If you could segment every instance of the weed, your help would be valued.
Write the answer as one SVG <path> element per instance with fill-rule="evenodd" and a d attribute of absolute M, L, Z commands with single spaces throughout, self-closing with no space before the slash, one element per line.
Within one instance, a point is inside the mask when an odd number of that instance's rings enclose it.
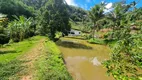
<path fill-rule="evenodd" d="M 0 80 L 9 80 L 9 77 L 13 76 L 20 71 L 23 70 L 24 66 L 21 65 L 23 62 L 24 61 L 14 60 L 12 61 L 11 61 L 7 63 L 0 63 Z"/>

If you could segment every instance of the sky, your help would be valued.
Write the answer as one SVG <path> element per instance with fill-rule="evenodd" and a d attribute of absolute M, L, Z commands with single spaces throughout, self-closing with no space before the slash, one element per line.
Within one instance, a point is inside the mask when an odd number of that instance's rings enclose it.
<path fill-rule="evenodd" d="M 78 6 L 87 10 L 88 10 L 96 4 L 98 4 L 102 2 L 103 1 L 107 2 L 108 3 L 110 4 L 106 6 L 109 8 L 111 5 L 112 4 L 115 2 L 122 1 L 120 0 L 66 0 L 66 2 L 70 5 Z M 141 1 L 137 4 L 137 7 L 142 7 L 142 0 L 140 0 Z M 129 3 L 133 1 L 135 1 L 133 0 L 126 0 L 127 3 Z M 136 1 L 140 1 L 139 0 L 135 0 Z"/>

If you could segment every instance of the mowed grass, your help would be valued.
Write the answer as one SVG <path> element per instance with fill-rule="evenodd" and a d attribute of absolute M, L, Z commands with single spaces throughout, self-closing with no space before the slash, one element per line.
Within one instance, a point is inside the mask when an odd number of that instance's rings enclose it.
<path fill-rule="evenodd" d="M 0 63 L 6 63 L 10 62 L 10 61 L 15 59 L 21 55 L 25 53 L 33 47 L 42 37 L 40 36 L 36 36 L 25 40 L 21 42 L 15 43 L 13 43 L 6 45 L 2 48 L 0 48 Z"/>

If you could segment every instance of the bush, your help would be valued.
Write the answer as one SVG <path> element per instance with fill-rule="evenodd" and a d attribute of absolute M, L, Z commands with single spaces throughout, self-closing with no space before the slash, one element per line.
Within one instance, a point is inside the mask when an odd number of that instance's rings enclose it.
<path fill-rule="evenodd" d="M 10 37 L 14 42 L 18 42 L 21 41 L 26 38 L 31 37 L 34 31 L 32 27 L 31 29 L 32 24 L 31 19 L 32 18 L 28 18 L 28 19 L 23 16 L 18 17 L 20 18 L 16 17 L 17 20 L 15 20 L 11 22 L 10 22 L 8 26 L 9 26 L 10 33 Z"/>
<path fill-rule="evenodd" d="M 9 38 L 8 33 L 4 27 L 2 26 L 0 26 L 0 44 L 4 44 L 9 42 Z"/>
<path fill-rule="evenodd" d="M 80 35 L 86 39 L 91 39 L 92 37 L 92 35 L 83 33 L 83 34 Z"/>

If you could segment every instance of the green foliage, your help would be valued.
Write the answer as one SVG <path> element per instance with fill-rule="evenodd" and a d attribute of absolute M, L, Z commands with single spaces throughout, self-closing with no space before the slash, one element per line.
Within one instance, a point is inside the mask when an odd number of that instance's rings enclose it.
<path fill-rule="evenodd" d="M 115 78 L 117 80 L 123 79 L 126 80 L 139 80 L 141 79 L 137 79 L 142 76 L 142 74 L 138 71 L 142 69 L 142 65 L 141 60 L 142 62 L 142 56 L 141 54 L 142 50 L 140 48 L 142 43 L 141 39 L 142 41 L 142 35 L 137 35 L 129 36 L 131 35 L 127 36 L 129 35 L 125 36 L 127 38 L 124 38 L 124 39 L 117 42 L 114 47 L 113 50 L 111 57 L 111 59 L 106 61 L 104 64 L 105 64 L 106 68 L 108 68 L 108 74 L 112 74 Z"/>
<path fill-rule="evenodd" d="M 67 8 L 67 9 L 69 13 L 70 20 L 71 26 L 72 29 L 76 29 L 81 31 L 88 32 L 91 30 L 92 23 L 91 22 L 88 15 L 88 11 L 83 9 L 79 7 L 73 6 L 68 5 Z"/>
<path fill-rule="evenodd" d="M 43 36 L 44 35 L 48 34 L 51 38 L 52 39 L 54 39 L 56 31 L 62 32 L 63 33 L 67 35 L 69 30 L 70 30 L 71 27 L 69 23 L 69 17 L 66 7 L 66 5 L 63 0 L 49 0 L 46 5 L 45 8 L 42 8 L 43 12 L 40 24 L 41 28 L 40 28 L 41 30 L 39 31 L 43 31 L 41 32 Z"/>
<path fill-rule="evenodd" d="M 84 21 L 84 23 L 80 22 L 76 22 L 70 21 L 71 25 L 71 28 L 77 30 L 84 32 L 90 32 L 92 28 L 92 24 L 93 23 L 89 22 Z"/>
<path fill-rule="evenodd" d="M 82 22 L 82 21 L 85 16 L 88 18 L 85 18 L 85 21 L 88 21 L 89 18 L 87 16 L 88 15 L 86 10 L 83 9 L 79 7 L 73 6 L 67 6 L 68 11 L 70 16 L 70 19 L 75 22 Z"/>
<path fill-rule="evenodd" d="M 91 34 L 83 33 L 81 35 L 84 39 L 88 39 L 87 40 L 92 38 L 92 35 Z"/>
<path fill-rule="evenodd" d="M 91 10 L 89 13 L 90 18 L 94 24 L 94 29 L 99 30 L 99 25 L 98 27 L 99 21 L 100 20 L 102 20 L 100 19 L 104 17 L 104 13 L 103 15 L 104 11 L 104 4 L 98 4 L 100 5 L 95 5 Z"/>
<path fill-rule="evenodd" d="M 0 14 L 0 44 L 3 44 L 8 43 L 9 39 L 8 31 L 6 27 L 8 22 L 7 21 L 6 15 Z"/>
<path fill-rule="evenodd" d="M 94 25 L 92 29 L 92 37 L 94 38 L 95 34 L 95 30 L 96 31 L 100 30 L 101 27 L 99 26 L 100 22 L 104 16 L 103 12 L 104 14 L 104 4 L 98 4 L 94 6 L 89 12 L 90 19 L 91 19 Z"/>
<path fill-rule="evenodd" d="M 14 42 L 18 42 L 21 41 L 26 38 L 33 36 L 32 34 L 34 34 L 33 30 L 34 32 L 34 30 L 35 29 L 31 28 L 31 24 L 32 24 L 31 18 L 28 18 L 28 19 L 23 16 L 18 17 L 20 18 L 16 17 L 17 20 L 15 20 L 9 23 L 8 28 L 9 26 L 10 33 L 10 37 Z"/>
<path fill-rule="evenodd" d="M 139 19 L 137 18 L 141 16 L 139 14 L 141 13 L 141 9 L 134 9 L 136 10 L 130 9 L 134 7 L 134 5 L 132 3 L 130 4 L 125 5 L 124 3 L 117 3 L 113 6 L 114 8 L 114 10 L 109 13 L 106 14 L 106 19 L 107 23 L 109 22 L 110 24 L 106 24 L 106 26 L 111 26 L 108 28 L 112 28 L 113 30 L 113 31 L 109 33 L 106 37 L 108 37 L 110 39 L 117 39 L 119 40 L 122 36 L 122 34 L 125 34 L 123 30 L 125 28 L 129 29 L 130 31 L 130 26 L 131 28 L 132 24 L 135 24 L 135 26 L 139 26 L 138 25 L 136 21 L 137 20 L 140 20 L 140 17 Z"/>
<path fill-rule="evenodd" d="M 89 43 L 96 44 L 102 44 L 100 45 L 106 44 L 104 40 L 105 39 L 99 39 L 95 38 L 95 39 L 92 38 L 88 40 Z"/>
<path fill-rule="evenodd" d="M 21 2 L 20 0 L 16 1 L 18 0 L 1 0 L 0 3 L 0 12 L 4 14 L 7 14 L 7 16 L 9 19 L 13 19 L 13 16 L 11 15 L 21 16 L 19 15 L 24 15 L 28 17 L 33 16 L 32 11 L 33 13 L 33 9 L 30 7 L 29 7 Z"/>
<path fill-rule="evenodd" d="M 57 47 L 55 43 L 51 41 L 47 41 L 46 44 L 46 48 L 47 50 L 43 56 L 41 56 L 41 58 L 37 63 L 37 69 L 38 67 L 37 76 L 37 80 L 72 80 L 72 78 L 68 72 L 64 64 L 62 56 L 60 51 Z"/>
<path fill-rule="evenodd" d="M 36 10 L 38 10 L 44 6 L 45 6 L 45 4 L 50 0 L 22 0 L 23 2 L 29 6 L 31 6 Z"/>
<path fill-rule="evenodd" d="M 118 40 L 116 44 L 114 45 L 111 56 L 110 60 L 105 61 L 104 64 L 107 69 L 108 69 L 107 72 L 110 76 L 111 73 L 115 79 L 118 80 L 140 80 L 140 77 L 142 77 L 141 71 L 142 69 L 142 65 L 141 60 L 142 62 L 142 56 L 141 54 L 142 50 L 140 49 L 142 42 L 142 37 L 141 33 L 136 32 L 132 34 L 131 31 L 130 27 L 132 22 L 135 22 L 132 19 L 133 16 L 129 16 L 132 15 L 133 15 L 133 10 L 132 13 L 126 12 L 131 8 L 130 5 L 126 5 L 120 4 L 120 3 L 116 5 L 114 10 L 113 13 L 114 14 L 111 19 L 114 21 L 114 27 L 111 28 L 113 28 L 113 32 L 111 32 L 111 37 L 114 39 Z"/>
<path fill-rule="evenodd" d="M 58 38 L 62 37 L 62 32 L 56 32 L 55 34 L 55 38 L 60 39 Z"/>
<path fill-rule="evenodd" d="M 50 12 L 47 11 L 43 12 L 43 17 L 42 15 L 39 23 L 38 26 L 38 33 L 42 35 L 46 35 L 50 33 L 49 23 L 50 19 L 49 17 L 49 13 Z"/>
<path fill-rule="evenodd" d="M 5 27 L 4 29 L 4 27 L 0 25 L 0 44 L 4 44 L 9 42 L 9 40 L 8 31 L 7 31 Z"/>

